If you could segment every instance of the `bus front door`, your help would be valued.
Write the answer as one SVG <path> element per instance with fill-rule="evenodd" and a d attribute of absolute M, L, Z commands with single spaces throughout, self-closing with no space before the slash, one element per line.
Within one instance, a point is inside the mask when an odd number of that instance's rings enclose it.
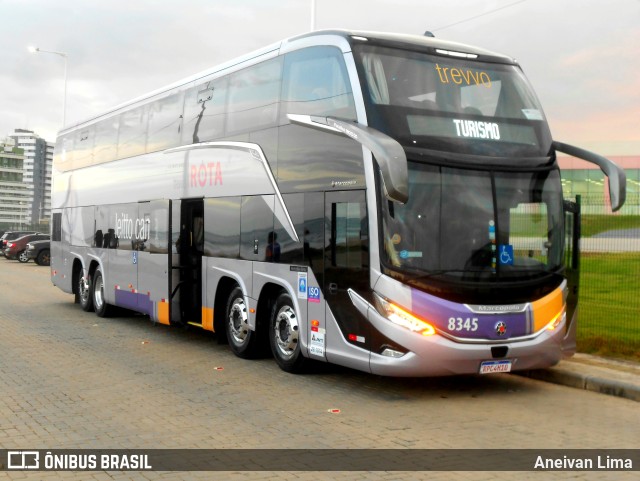
<path fill-rule="evenodd" d="M 344 346 L 348 343 L 369 350 L 370 342 L 369 324 L 361 313 L 355 307 L 348 293 L 349 288 L 364 298 L 369 298 L 369 249 L 368 226 L 365 191 L 342 191 L 325 193 L 325 261 L 324 292 L 327 304 L 327 360 L 334 363 L 338 358 L 349 365 L 360 364 L 364 359 L 351 359 L 349 353 L 350 349 L 341 349 L 340 345 Z M 340 332 L 331 332 L 332 323 L 328 322 L 333 316 Z M 367 365 L 362 367 L 368 370 L 368 358 Z"/>
<path fill-rule="evenodd" d="M 204 205 L 203 198 L 197 199 L 185 199 L 173 201 L 172 216 L 172 252 L 171 267 L 172 271 L 171 282 L 171 318 L 173 322 L 202 326 L 202 260 L 204 249 Z"/>
<path fill-rule="evenodd" d="M 579 288 L 580 266 L 580 248 L 579 250 L 581 231 L 581 209 L 580 196 L 578 195 L 575 202 L 564 200 L 565 224 L 565 275 L 567 279 L 568 286 L 568 293 L 566 301 L 567 330 L 565 338 L 563 341 L 563 351 L 566 356 L 573 355 L 577 349 L 576 341 L 577 319 Z"/>

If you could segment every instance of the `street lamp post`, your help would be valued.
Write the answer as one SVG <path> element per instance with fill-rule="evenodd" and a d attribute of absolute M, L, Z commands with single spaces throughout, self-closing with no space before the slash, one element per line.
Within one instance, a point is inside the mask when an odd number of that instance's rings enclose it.
<path fill-rule="evenodd" d="M 19 230 L 22 231 L 22 224 L 23 208 L 24 202 L 20 201 L 20 217 Z"/>
<path fill-rule="evenodd" d="M 64 127 L 66 123 L 66 109 L 67 87 L 68 58 L 66 53 L 61 52 L 44 50 L 37 47 L 28 47 L 28 50 L 32 53 L 47 53 L 56 55 L 61 56 L 64 60 L 64 86 L 63 109 L 63 119 L 62 126 Z"/>

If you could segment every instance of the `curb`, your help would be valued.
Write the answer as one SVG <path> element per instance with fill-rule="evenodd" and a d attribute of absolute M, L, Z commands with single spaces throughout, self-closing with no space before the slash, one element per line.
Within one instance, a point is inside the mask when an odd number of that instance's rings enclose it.
<path fill-rule="evenodd" d="M 620 397 L 634 401 L 640 402 L 640 386 L 617 380 L 606 379 L 601 377 L 582 374 L 566 370 L 555 368 L 544 369 L 524 371 L 518 374 L 534 379 L 552 383 L 604 394 Z"/>

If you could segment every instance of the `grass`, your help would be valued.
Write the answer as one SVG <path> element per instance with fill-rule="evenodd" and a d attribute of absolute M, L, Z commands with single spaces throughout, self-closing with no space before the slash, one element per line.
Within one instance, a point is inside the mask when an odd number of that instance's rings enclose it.
<path fill-rule="evenodd" d="M 613 215 L 583 214 L 581 219 L 582 231 L 582 237 L 590 237 L 606 231 L 614 230 L 635 229 L 640 228 L 640 216 L 626 215 Z"/>
<path fill-rule="evenodd" d="M 617 357 L 640 361 L 640 253 L 616 253 L 598 254 L 582 253 L 581 258 L 581 279 L 577 339 L 579 351 L 611 357 Z"/>
<path fill-rule="evenodd" d="M 582 237 L 590 237 L 604 232 L 613 230 L 640 229 L 640 216 L 627 215 L 597 214 L 583 214 L 581 220 L 581 231 Z M 511 219 L 511 230 L 510 234 L 514 236 L 531 237 L 542 237 L 546 236 L 547 226 L 545 217 L 537 213 L 531 214 L 512 214 Z"/>

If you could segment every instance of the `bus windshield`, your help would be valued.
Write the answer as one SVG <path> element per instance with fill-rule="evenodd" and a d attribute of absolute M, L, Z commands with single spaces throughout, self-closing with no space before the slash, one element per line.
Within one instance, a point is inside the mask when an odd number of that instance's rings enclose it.
<path fill-rule="evenodd" d="M 397 139 L 401 144 L 438 150 L 489 156 L 547 156 L 551 146 L 551 136 L 541 107 L 520 68 L 515 65 L 491 63 L 377 46 L 368 44 L 355 46 L 354 50 L 360 72 L 369 125 Z"/>
<path fill-rule="evenodd" d="M 444 280 L 455 283 L 504 282 L 530 281 L 558 271 L 562 264 L 564 243 L 563 218 L 563 202 L 559 172 L 555 169 L 533 172 L 508 172 L 463 169 L 409 161 L 409 201 L 404 205 L 388 201 L 383 202 L 383 264 L 406 277 L 416 279 Z"/>

